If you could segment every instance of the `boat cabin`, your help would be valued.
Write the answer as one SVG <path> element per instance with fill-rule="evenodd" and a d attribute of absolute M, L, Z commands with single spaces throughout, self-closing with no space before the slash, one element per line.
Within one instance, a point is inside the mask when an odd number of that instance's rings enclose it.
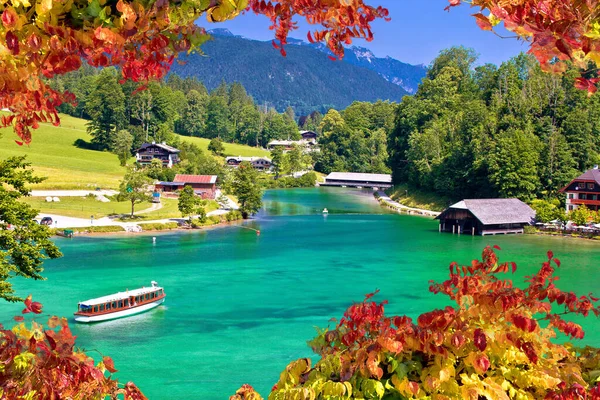
<path fill-rule="evenodd" d="M 112 295 L 86 301 L 78 304 L 78 311 L 74 314 L 79 315 L 88 316 L 112 313 L 137 307 L 152 303 L 165 297 L 164 288 L 152 287 L 150 288 L 144 288 L 131 291 L 123 292 Z"/>

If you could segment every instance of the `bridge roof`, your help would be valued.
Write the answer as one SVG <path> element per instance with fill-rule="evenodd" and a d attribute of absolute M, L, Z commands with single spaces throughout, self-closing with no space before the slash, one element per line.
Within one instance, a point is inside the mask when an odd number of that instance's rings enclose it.
<path fill-rule="evenodd" d="M 363 173 L 341 172 L 332 172 L 326 177 L 326 181 L 330 180 L 335 181 L 363 182 L 365 182 L 391 184 L 392 178 L 390 174 L 379 174 Z"/>

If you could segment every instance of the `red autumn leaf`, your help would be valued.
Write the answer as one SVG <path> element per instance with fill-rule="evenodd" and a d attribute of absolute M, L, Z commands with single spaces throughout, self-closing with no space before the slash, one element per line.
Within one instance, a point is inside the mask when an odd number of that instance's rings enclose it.
<path fill-rule="evenodd" d="M 6 29 L 11 29 L 16 25 L 18 18 L 18 16 L 16 12 L 13 7 L 8 7 L 2 12 L 2 15 L 1 19 L 3 24 Z"/>
<path fill-rule="evenodd" d="M 475 358 L 474 363 L 473 361 L 473 366 L 476 372 L 481 375 L 485 373 L 490 367 L 491 364 L 488 358 L 485 354 L 478 354 Z"/>
<path fill-rule="evenodd" d="M 18 55 L 20 51 L 19 40 L 17 36 L 11 31 L 8 31 L 5 36 L 6 44 L 7 48 L 10 50 L 13 55 Z"/>
<path fill-rule="evenodd" d="M 476 18 L 476 22 L 479 27 L 483 30 L 492 31 L 493 27 L 488 18 L 482 14 L 480 13 L 479 13 L 471 15 Z"/>
<path fill-rule="evenodd" d="M 517 268 L 517 266 L 515 262 L 512 262 L 510 263 L 512 268 L 512 273 L 516 273 L 515 272 Z"/>
<path fill-rule="evenodd" d="M 549 249 L 547 253 L 548 259 L 549 260 L 551 260 L 553 257 L 553 252 L 550 250 Z"/>
<path fill-rule="evenodd" d="M 24 143 L 20 141 L 15 140 L 15 143 L 19 146 L 23 146 Z"/>
<path fill-rule="evenodd" d="M 111 357 L 107 356 L 104 356 L 103 359 L 103 363 L 106 368 L 110 373 L 114 373 L 118 371 L 114 368 L 114 363 Z"/>
<path fill-rule="evenodd" d="M 31 312 L 35 313 L 36 314 L 40 314 L 42 311 L 42 304 L 38 302 L 32 302 L 32 296 L 30 295 L 25 299 L 24 303 L 26 307 L 26 308 L 22 310 L 22 313 L 25 314 Z"/>
<path fill-rule="evenodd" d="M 479 328 L 474 331 L 474 343 L 475 347 L 479 349 L 480 351 L 484 351 L 487 346 L 487 339 L 485 334 L 482 329 Z"/>
<path fill-rule="evenodd" d="M 17 322 L 21 322 L 24 321 L 24 317 L 22 316 L 16 316 L 12 318 Z"/>
<path fill-rule="evenodd" d="M 493 248 L 497 250 L 501 250 L 501 249 L 498 245 L 494 245 Z"/>

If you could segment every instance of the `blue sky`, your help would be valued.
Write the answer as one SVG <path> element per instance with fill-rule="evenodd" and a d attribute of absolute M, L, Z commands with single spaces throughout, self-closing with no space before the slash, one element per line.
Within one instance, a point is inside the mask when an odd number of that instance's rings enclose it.
<path fill-rule="evenodd" d="M 452 8 L 449 12 L 443 10 L 449 2 L 446 0 L 366 0 L 367 4 L 375 6 L 380 5 L 389 9 L 391 22 L 379 21 L 373 25 L 374 39 L 371 43 L 361 40 L 357 41 L 353 44 L 371 49 L 376 56 L 381 57 L 389 56 L 408 63 L 428 65 L 442 49 L 457 45 L 462 45 L 473 48 L 480 56 L 478 64 L 489 63 L 499 64 L 522 51 L 527 51 L 527 44 L 513 39 L 502 39 L 490 32 L 480 30 L 471 15 L 477 11 L 467 5 Z M 205 20 L 199 20 L 198 24 L 207 28 L 226 28 L 235 34 L 258 40 L 272 40 L 273 32 L 268 29 L 269 23 L 268 18 L 250 13 L 227 22 L 215 24 L 206 23 Z M 299 29 L 289 36 L 306 40 L 307 24 L 301 24 Z M 509 37 L 510 33 L 502 32 Z"/>

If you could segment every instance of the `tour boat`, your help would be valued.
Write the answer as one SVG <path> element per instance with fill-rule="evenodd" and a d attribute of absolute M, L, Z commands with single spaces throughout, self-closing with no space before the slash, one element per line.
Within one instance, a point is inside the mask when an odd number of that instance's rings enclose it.
<path fill-rule="evenodd" d="M 151 281 L 151 287 L 146 287 L 113 294 L 80 302 L 78 305 L 78 311 L 74 313 L 75 317 L 75 321 L 84 323 L 97 322 L 120 318 L 144 312 L 156 307 L 164 302 L 166 295 L 163 288 L 158 286 L 157 281 Z"/>
<path fill-rule="evenodd" d="M 327 208 L 324 208 L 322 212 L 324 214 L 328 214 L 329 213 Z"/>

